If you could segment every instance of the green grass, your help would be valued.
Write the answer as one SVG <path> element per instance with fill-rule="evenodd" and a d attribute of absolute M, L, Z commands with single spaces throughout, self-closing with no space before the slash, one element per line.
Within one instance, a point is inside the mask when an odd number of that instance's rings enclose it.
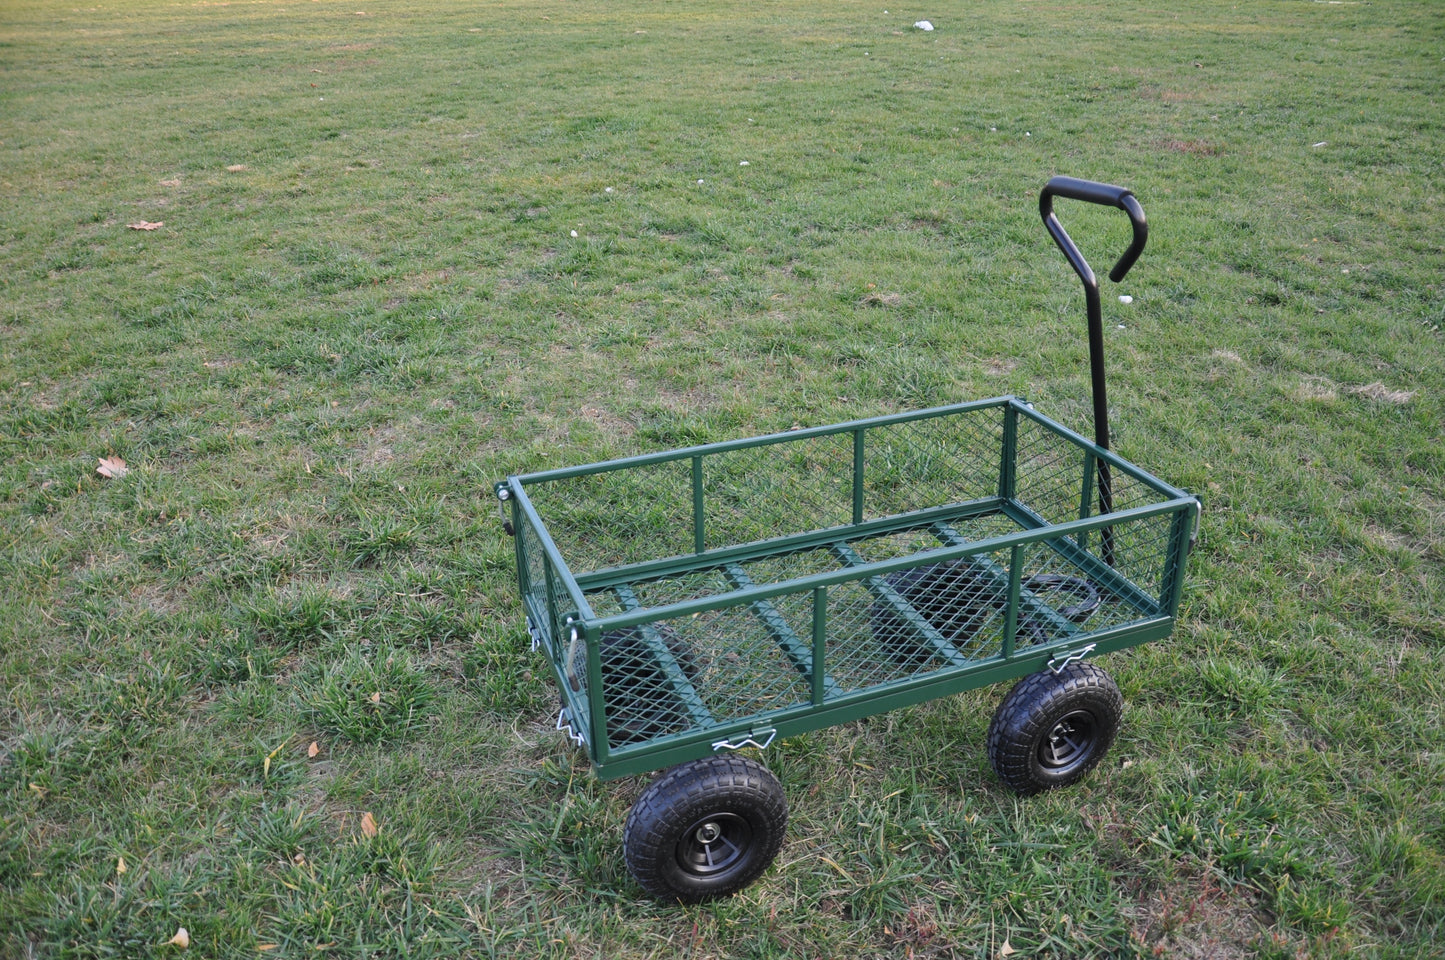
<path fill-rule="evenodd" d="M 845 957 L 1148 956 L 1433 956 L 1445 935 L 1445 771 L 1439 664 L 1445 640 L 1445 227 L 1440 171 L 1445 24 L 1434 2 L 959 3 L 644 2 L 172 4 L 127 0 L 90 8 L 15 0 L 0 12 L 0 950 L 14 957 L 176 956 L 164 942 L 185 925 L 197 956 Z M 1105 290 L 1116 448 L 1160 477 L 1204 494 L 1208 505 L 1175 638 L 1107 660 L 1130 704 L 1116 751 L 1080 788 L 1021 802 L 992 778 L 981 745 L 999 690 L 986 690 L 790 740 L 766 752 L 792 804 L 788 845 L 763 881 L 731 901 L 686 910 L 646 902 L 621 865 L 620 828 L 640 781 L 600 784 L 550 725 L 556 698 L 544 661 L 529 650 L 490 482 L 508 473 L 1012 392 L 1078 429 L 1089 429 L 1081 296 L 1037 219 L 1037 189 L 1058 173 L 1129 184 L 1150 214 L 1151 245 L 1123 288 Z M 1119 214 L 1061 202 L 1060 215 L 1101 272 L 1128 240 Z M 120 480 L 95 474 L 105 455 L 129 462 Z"/>

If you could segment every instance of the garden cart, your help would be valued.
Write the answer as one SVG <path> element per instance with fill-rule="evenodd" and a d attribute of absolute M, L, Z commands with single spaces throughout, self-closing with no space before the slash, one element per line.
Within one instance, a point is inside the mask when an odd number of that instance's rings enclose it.
<path fill-rule="evenodd" d="M 781 846 L 788 813 L 780 784 L 745 748 L 766 748 L 773 740 L 1018 677 L 986 734 L 988 759 L 1005 785 L 1024 794 L 1073 783 L 1095 767 L 1114 740 L 1123 701 L 1112 679 L 1089 658 L 1170 635 L 1200 502 L 1109 451 L 1098 280 L 1052 210 L 1055 196 L 1122 208 L 1133 223 L 1132 242 L 1109 275 L 1119 282 L 1141 253 L 1147 234 L 1144 212 L 1128 189 L 1059 176 L 1042 190 L 1040 208 L 1046 227 L 1086 286 L 1095 427 L 1092 442 L 1010 396 L 517 476 L 496 484 L 514 546 L 529 635 L 554 667 L 563 703 L 556 724 L 583 748 L 602 779 L 669 768 L 641 792 L 624 826 L 624 852 L 629 871 L 650 895 L 689 903 L 733 893 L 763 873 Z"/>

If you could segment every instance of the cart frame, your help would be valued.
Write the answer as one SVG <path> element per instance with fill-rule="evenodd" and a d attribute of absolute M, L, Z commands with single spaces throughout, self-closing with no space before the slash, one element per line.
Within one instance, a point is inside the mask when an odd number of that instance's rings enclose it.
<path fill-rule="evenodd" d="M 510 506 L 520 584 L 534 647 L 547 653 L 565 701 L 558 725 L 585 747 L 599 777 L 607 779 L 641 773 L 715 753 L 834 725 L 1166 637 L 1171 633 L 1182 587 L 1182 571 L 1200 501 L 1039 413 L 1018 397 L 999 398 L 511 477 L 496 486 L 497 496 Z M 996 652 L 980 658 L 945 653 L 946 666 L 841 692 L 829 680 L 827 591 L 845 585 L 875 582 L 904 571 L 1002 553 L 1010 559 L 996 571 L 1008 596 Z M 693 552 L 574 573 L 531 495 L 559 482 L 610 475 L 665 464 L 682 464 L 688 470 Z M 850 523 L 742 544 L 710 544 L 707 469 L 710 460 L 730 453 L 843 436 L 851 446 Z M 807 700 L 752 715 L 721 719 L 698 709 L 691 685 L 649 626 L 733 608 L 747 608 L 763 620 L 807 683 Z M 993 494 L 885 516 L 870 516 L 867 506 L 869 434 L 886 428 L 996 411 L 1001 442 Z M 738 580 L 730 591 L 657 606 L 634 605 L 609 616 L 597 613 L 592 600 L 599 591 L 630 592 L 637 581 L 656 582 L 730 567 L 974 517 L 1001 515 L 1018 526 L 1017 533 L 949 544 L 875 562 L 840 562 L 838 569 L 761 584 Z M 688 729 L 620 746 L 608 740 L 606 698 L 586 694 L 604 689 L 602 637 L 609 633 L 639 628 L 654 635 L 645 637 L 679 699 L 697 713 Z M 1101 592 L 1138 613 L 1126 622 L 1089 630 L 1075 628 L 1022 587 L 1024 550 L 1040 544 L 1098 585 Z M 1020 424 L 1043 430 L 1078 453 L 1076 518 L 1052 523 L 1018 496 Z M 1137 583 L 1087 547 L 1122 527 L 1166 517 L 1169 534 L 1151 583 Z M 1114 481 L 1132 480 L 1151 502 L 1102 515 L 1093 512 L 1099 466 L 1111 467 Z M 1056 627 L 1049 642 L 1025 647 L 1016 643 L 1021 610 L 1027 608 Z M 777 599 L 810 594 L 814 612 L 800 624 L 779 622 Z"/>

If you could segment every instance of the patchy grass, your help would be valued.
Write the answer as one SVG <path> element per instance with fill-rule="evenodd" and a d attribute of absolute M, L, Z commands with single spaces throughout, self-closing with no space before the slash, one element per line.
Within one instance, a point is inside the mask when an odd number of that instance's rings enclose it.
<path fill-rule="evenodd" d="M 1370 5 L 1264 2 L 1234 9 L 1198 0 L 1060 6 L 950 0 L 925 11 L 849 3 L 363 3 L 169 5 L 143 0 L 80 9 L 21 0 L 0 13 L 0 751 L 0 953 L 17 956 L 161 955 L 179 925 L 202 956 L 878 956 L 1377 956 L 1430 956 L 1445 937 L 1445 755 L 1438 749 L 1445 554 L 1445 323 L 1438 14 L 1431 0 Z M 733 900 L 685 910 L 644 901 L 621 865 L 620 826 L 641 783 L 599 784 L 551 726 L 556 691 L 529 650 L 490 482 L 508 473 L 1010 392 L 1088 430 L 1081 297 L 1036 217 L 1037 189 L 1056 172 L 1131 185 L 1150 214 L 1151 245 L 1124 288 L 1106 290 L 1115 445 L 1128 457 L 1207 499 L 1178 635 L 1108 661 L 1130 704 L 1115 754 L 1078 789 L 1020 802 L 989 774 L 981 740 L 1001 691 L 986 690 L 787 741 L 766 755 L 788 791 L 793 820 L 777 866 Z M 1059 213 L 1098 268 L 1127 242 L 1118 213 L 1064 204 Z M 98 458 L 119 456 L 130 472 L 102 478 Z"/>

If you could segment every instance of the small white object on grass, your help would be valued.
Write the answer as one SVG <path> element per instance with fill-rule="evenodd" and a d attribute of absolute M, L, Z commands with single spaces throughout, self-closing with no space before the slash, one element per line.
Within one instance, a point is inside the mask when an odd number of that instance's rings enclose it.
<path fill-rule="evenodd" d="M 572 238 L 576 238 L 579 236 L 578 231 L 574 229 L 570 231 L 570 235 Z"/>
<path fill-rule="evenodd" d="M 933 24 L 927 20 L 921 20 L 914 23 L 914 27 L 925 32 L 930 32 L 935 29 Z"/>
<path fill-rule="evenodd" d="M 605 193 L 610 193 L 614 192 L 614 188 L 609 186 L 605 188 Z"/>
<path fill-rule="evenodd" d="M 704 179 L 699 179 L 696 181 L 698 185 L 702 185 L 705 183 Z"/>
<path fill-rule="evenodd" d="M 1128 295 L 1120 295 L 1118 298 L 1121 303 L 1125 304 L 1129 304 L 1133 302 L 1132 296 Z"/>
<path fill-rule="evenodd" d="M 745 167 L 750 165 L 749 161 L 744 160 L 739 162 L 739 167 Z"/>

